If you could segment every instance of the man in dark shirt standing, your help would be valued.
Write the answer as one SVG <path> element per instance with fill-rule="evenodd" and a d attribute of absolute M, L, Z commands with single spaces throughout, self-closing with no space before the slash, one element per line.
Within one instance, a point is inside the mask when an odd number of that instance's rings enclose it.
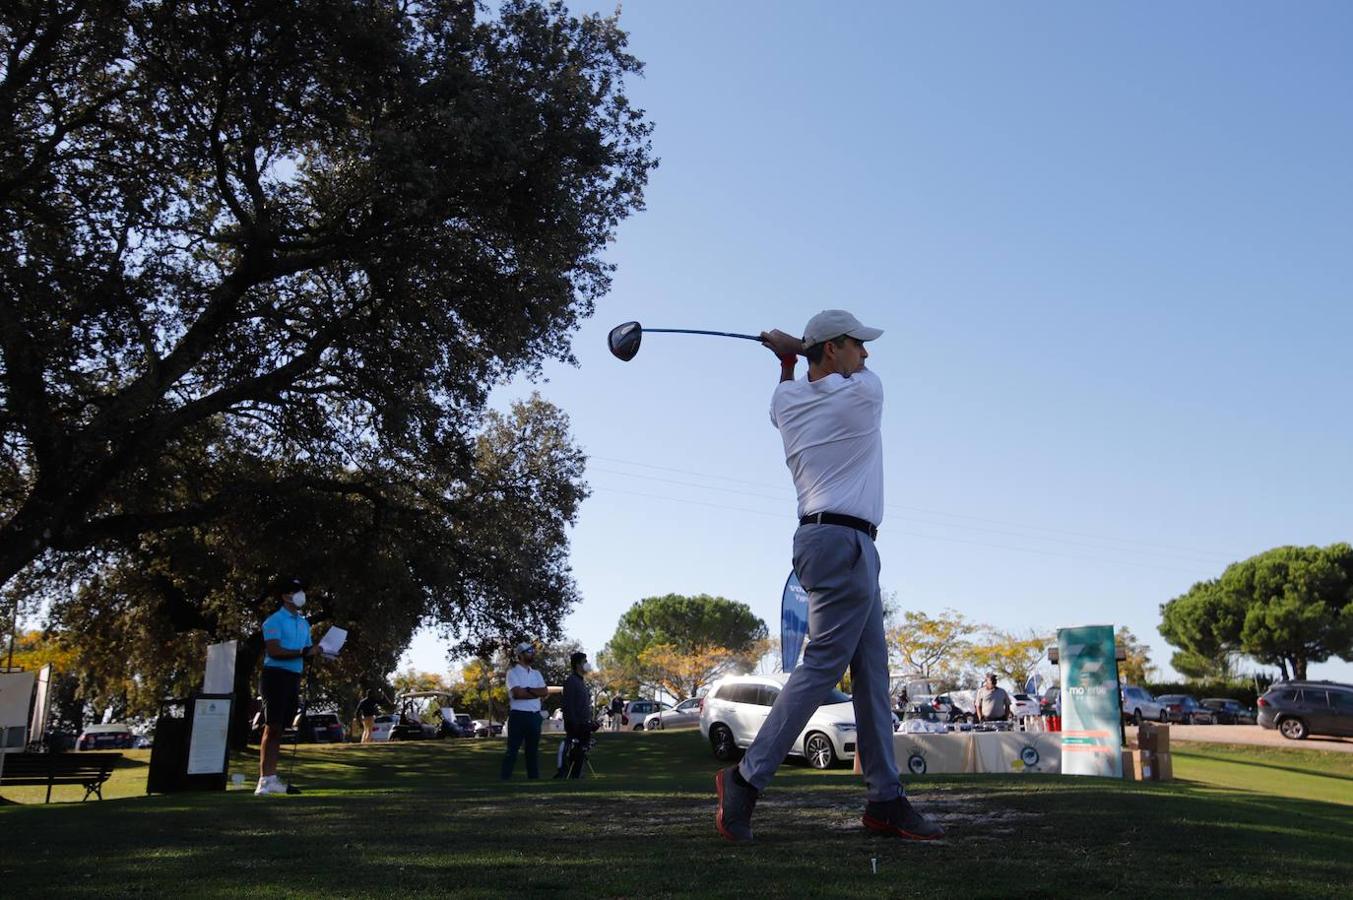
<path fill-rule="evenodd" d="M 359 702 L 357 709 L 357 716 L 362 722 L 362 729 L 361 743 L 368 743 L 373 741 L 374 719 L 380 708 L 376 690 L 372 689 L 367 691 L 364 699 Z"/>
<path fill-rule="evenodd" d="M 580 778 L 586 758 L 586 749 L 597 726 L 591 715 L 592 706 L 590 691 L 583 676 L 594 670 L 585 653 L 579 651 L 573 653 L 570 658 L 571 673 L 564 682 L 562 709 L 566 738 L 558 772 L 555 777 Z"/>

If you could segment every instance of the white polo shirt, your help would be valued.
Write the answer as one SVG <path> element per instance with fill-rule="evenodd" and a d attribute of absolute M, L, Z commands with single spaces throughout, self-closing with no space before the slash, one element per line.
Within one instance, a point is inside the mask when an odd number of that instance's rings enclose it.
<path fill-rule="evenodd" d="M 512 696 L 512 690 L 517 687 L 528 688 L 546 688 L 542 673 L 538 669 L 525 667 L 520 664 L 515 664 L 508 671 L 506 681 L 511 711 L 541 712 L 541 699 L 535 697 L 528 699 L 517 699 Z"/>
<path fill-rule="evenodd" d="M 866 368 L 847 377 L 835 373 L 812 382 L 805 378 L 779 383 L 772 397 L 770 419 L 781 433 L 786 460 L 798 494 L 798 517 L 824 512 L 854 516 L 878 526 L 882 521 L 884 501 L 881 426 L 883 387 L 877 375 Z"/>

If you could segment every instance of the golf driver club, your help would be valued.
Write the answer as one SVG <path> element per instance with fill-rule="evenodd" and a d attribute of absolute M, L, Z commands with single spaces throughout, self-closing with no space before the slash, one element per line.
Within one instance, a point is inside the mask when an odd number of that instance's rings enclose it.
<path fill-rule="evenodd" d="M 611 330 L 608 336 L 608 346 L 613 355 L 623 361 L 629 361 L 636 355 L 640 347 L 642 336 L 645 332 L 695 334 L 728 337 L 762 342 L 758 335 L 753 335 L 694 329 L 644 328 L 636 321 L 630 321 L 617 326 Z"/>

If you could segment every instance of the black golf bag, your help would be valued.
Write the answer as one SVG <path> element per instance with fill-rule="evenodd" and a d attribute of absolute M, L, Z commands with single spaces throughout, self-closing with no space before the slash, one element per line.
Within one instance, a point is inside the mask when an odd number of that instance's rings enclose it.
<path fill-rule="evenodd" d="M 585 729 L 585 737 L 569 736 L 563 742 L 559 768 L 554 777 L 575 779 L 582 777 L 587 764 L 588 756 L 595 744 L 594 732 L 599 728 L 599 722 L 588 723 Z"/>

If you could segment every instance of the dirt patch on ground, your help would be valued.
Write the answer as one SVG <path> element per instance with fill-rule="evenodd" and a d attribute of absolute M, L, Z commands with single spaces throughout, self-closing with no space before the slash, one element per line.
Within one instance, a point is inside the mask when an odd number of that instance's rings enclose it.
<path fill-rule="evenodd" d="M 685 796 L 649 798 L 642 802 L 610 800 L 594 797 L 552 798 L 551 807 L 575 799 L 586 807 L 595 831 L 632 836 L 660 836 L 707 825 L 712 831 L 715 801 L 712 791 L 709 797 L 696 799 Z M 914 794 L 910 798 L 916 807 L 939 822 L 948 832 L 943 842 L 1008 840 L 1012 837 L 1040 829 L 1040 814 L 1004 807 L 990 796 L 972 793 L 935 792 Z M 753 825 L 759 837 L 803 835 L 807 832 L 851 833 L 862 832 L 863 799 L 835 797 L 821 793 L 771 789 L 757 804 Z"/>

